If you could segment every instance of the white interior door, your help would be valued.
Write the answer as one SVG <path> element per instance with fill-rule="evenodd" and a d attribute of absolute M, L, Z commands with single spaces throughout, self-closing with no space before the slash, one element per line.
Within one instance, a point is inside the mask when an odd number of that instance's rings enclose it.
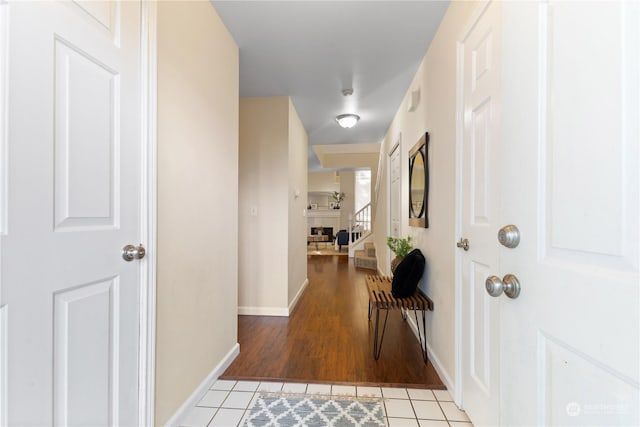
<path fill-rule="evenodd" d="M 515 301 L 501 295 L 502 424 L 507 425 L 617 425 L 640 426 L 639 404 L 639 323 L 639 213 L 640 67 L 640 2 L 579 2 L 551 1 L 536 3 L 504 3 L 504 62 L 502 198 L 501 223 L 513 223 L 521 230 L 521 243 L 514 249 L 500 248 L 500 274 L 516 274 L 523 289 Z"/>
<path fill-rule="evenodd" d="M 1 295 L 3 330 L 9 369 L 3 383 L 6 425 L 136 425 L 138 421 L 138 353 L 139 339 L 140 261 L 124 262 L 120 252 L 124 245 L 141 243 L 141 107 L 140 4 L 136 2 L 76 2 L 10 2 L 2 6 L 9 34 L 8 79 L 7 117 L 8 189 L 6 208 L 2 212 Z"/>
<path fill-rule="evenodd" d="M 499 301 L 489 296 L 485 291 L 485 279 L 498 270 L 498 250 L 495 244 L 499 210 L 499 190 L 500 102 L 499 98 L 500 82 L 500 48 L 499 3 L 485 3 L 476 15 L 459 43 L 458 49 L 459 71 L 458 88 L 463 121 L 459 174 L 461 185 L 461 240 L 459 247 L 462 306 L 461 342 L 463 394 L 462 405 L 476 425 L 498 425 L 500 387 L 499 332 Z"/>
<path fill-rule="evenodd" d="M 390 203 L 389 207 L 390 211 L 390 236 L 396 237 L 400 237 L 401 231 L 401 165 L 400 144 L 397 144 L 389 155 L 390 185 Z M 389 263 L 395 255 L 390 251 L 387 252 L 390 254 Z"/>

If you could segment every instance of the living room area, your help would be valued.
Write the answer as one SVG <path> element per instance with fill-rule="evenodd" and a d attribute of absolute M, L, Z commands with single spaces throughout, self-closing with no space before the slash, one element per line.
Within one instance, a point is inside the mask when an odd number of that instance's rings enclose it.
<path fill-rule="evenodd" d="M 316 171 L 308 173 L 307 218 L 307 255 L 340 255 L 353 257 L 355 250 L 371 231 L 370 220 L 371 195 L 372 191 L 371 172 L 370 168 L 359 168 L 354 170 Z"/>

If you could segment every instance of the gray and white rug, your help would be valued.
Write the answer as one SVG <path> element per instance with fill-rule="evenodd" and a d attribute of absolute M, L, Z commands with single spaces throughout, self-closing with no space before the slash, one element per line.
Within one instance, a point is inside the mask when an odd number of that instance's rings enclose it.
<path fill-rule="evenodd" d="M 296 395 L 281 393 L 261 393 L 245 422 L 244 427 L 297 427 L 382 427 L 386 425 L 381 399 L 377 398 L 359 398 L 347 396 L 301 395 Z"/>

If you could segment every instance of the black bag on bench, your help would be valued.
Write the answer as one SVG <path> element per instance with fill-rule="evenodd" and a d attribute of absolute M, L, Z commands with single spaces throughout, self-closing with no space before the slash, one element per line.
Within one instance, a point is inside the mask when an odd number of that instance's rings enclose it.
<path fill-rule="evenodd" d="M 392 295 L 396 298 L 403 298 L 413 295 L 423 274 L 425 265 L 425 258 L 419 249 L 414 249 L 408 254 L 407 254 L 397 267 L 394 274 L 392 282 Z"/>

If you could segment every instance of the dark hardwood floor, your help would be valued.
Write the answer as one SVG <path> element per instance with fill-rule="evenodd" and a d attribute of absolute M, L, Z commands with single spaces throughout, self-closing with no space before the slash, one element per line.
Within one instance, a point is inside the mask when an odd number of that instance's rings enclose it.
<path fill-rule="evenodd" d="M 222 379 L 304 382 L 324 382 L 369 385 L 408 386 L 422 388 L 445 389 L 430 362 L 425 365 L 415 336 L 408 325 L 402 320 L 399 310 L 390 313 L 380 358 L 377 362 L 372 355 L 374 322 L 367 319 L 368 299 L 364 276 L 373 273 L 369 270 L 355 269 L 351 258 L 334 256 L 308 256 L 308 286 L 290 317 L 239 316 L 239 331 L 240 354 L 223 375 Z"/>

